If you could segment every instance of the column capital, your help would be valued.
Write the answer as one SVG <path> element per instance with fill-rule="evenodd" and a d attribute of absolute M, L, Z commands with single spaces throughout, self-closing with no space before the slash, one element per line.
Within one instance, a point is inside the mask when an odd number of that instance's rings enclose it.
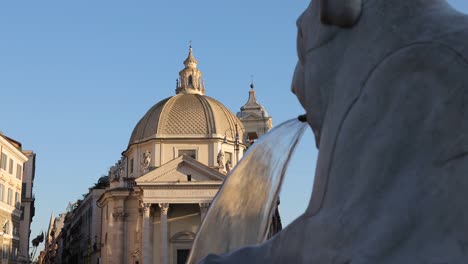
<path fill-rule="evenodd" d="M 202 209 L 208 209 L 211 204 L 212 203 L 199 203 L 199 207 Z"/>
<path fill-rule="evenodd" d="M 141 206 L 141 212 L 142 212 L 144 217 L 148 217 L 148 219 L 151 215 L 151 210 L 152 212 L 151 207 L 152 209 L 151 205 L 153 204 L 149 203 L 142 203 Z"/>
<path fill-rule="evenodd" d="M 208 211 L 210 204 L 211 203 L 199 203 L 200 210 L 201 220 L 203 221 L 206 215 L 206 214 Z"/>
<path fill-rule="evenodd" d="M 149 211 L 151 209 L 151 205 L 153 204 L 149 203 L 142 203 L 142 209 L 145 211 Z"/>
<path fill-rule="evenodd" d="M 112 215 L 114 219 L 118 221 L 122 221 L 126 218 L 127 214 L 125 212 L 121 211 L 115 211 L 117 212 L 113 212 Z"/>
<path fill-rule="evenodd" d="M 159 203 L 159 207 L 160 207 L 162 215 L 163 214 L 167 214 L 169 209 L 170 204 L 168 203 Z"/>

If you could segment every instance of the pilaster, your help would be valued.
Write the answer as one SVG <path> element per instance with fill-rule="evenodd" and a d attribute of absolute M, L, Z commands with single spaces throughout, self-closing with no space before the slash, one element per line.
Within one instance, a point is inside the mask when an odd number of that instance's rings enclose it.
<path fill-rule="evenodd" d="M 203 221 L 209 208 L 210 204 L 211 203 L 199 203 L 201 217 L 201 221 Z"/>
<path fill-rule="evenodd" d="M 160 223 L 161 231 L 161 264 L 168 264 L 168 229 L 167 216 L 169 208 L 169 204 L 167 203 L 160 203 L 159 206 L 161 210 L 161 225 Z"/>
<path fill-rule="evenodd" d="M 142 240 L 143 246 L 142 244 L 143 252 L 142 251 L 143 259 L 143 264 L 149 264 L 153 263 L 152 258 L 153 254 L 152 249 L 153 248 L 152 237 L 153 232 L 152 231 L 151 210 L 151 204 L 147 203 L 144 203 L 143 206 L 143 242 Z"/>

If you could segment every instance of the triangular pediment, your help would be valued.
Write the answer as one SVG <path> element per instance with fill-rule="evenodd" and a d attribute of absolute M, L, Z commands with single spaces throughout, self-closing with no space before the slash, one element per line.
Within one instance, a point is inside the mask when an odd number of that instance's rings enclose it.
<path fill-rule="evenodd" d="M 255 112 L 244 112 L 240 118 L 242 120 L 260 120 L 266 118 L 260 114 L 258 114 Z"/>
<path fill-rule="evenodd" d="M 223 181 L 225 176 L 221 173 L 212 169 L 192 158 L 185 155 L 183 155 L 166 163 L 160 167 L 147 173 L 135 180 L 137 184 L 152 183 L 172 183 L 176 182 L 181 183 L 193 183 L 202 182 Z M 190 175 L 190 181 L 188 181 L 188 175 Z"/>

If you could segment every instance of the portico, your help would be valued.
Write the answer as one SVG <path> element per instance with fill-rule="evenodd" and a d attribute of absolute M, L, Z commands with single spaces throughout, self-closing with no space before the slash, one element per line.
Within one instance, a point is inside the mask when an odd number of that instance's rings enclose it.
<path fill-rule="evenodd" d="M 198 227 L 205 215 L 225 176 L 221 173 L 212 169 L 201 163 L 187 156 L 183 155 L 144 175 L 136 180 L 136 185 L 141 197 L 143 239 L 142 240 L 142 263 L 159 263 L 163 264 L 178 263 L 190 247 Z M 173 210 L 178 212 L 170 212 Z"/>

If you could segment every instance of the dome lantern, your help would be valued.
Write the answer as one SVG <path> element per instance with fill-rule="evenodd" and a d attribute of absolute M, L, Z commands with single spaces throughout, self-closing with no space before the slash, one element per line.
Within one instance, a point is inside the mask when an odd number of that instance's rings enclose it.
<path fill-rule="evenodd" d="M 202 79 L 202 72 L 197 68 L 198 62 L 195 58 L 193 54 L 192 46 L 190 44 L 189 49 L 189 53 L 187 57 L 184 61 L 185 68 L 179 72 L 179 79 L 176 86 L 176 94 L 182 93 L 187 94 L 196 94 L 205 95 L 205 90 L 204 83 Z"/>

